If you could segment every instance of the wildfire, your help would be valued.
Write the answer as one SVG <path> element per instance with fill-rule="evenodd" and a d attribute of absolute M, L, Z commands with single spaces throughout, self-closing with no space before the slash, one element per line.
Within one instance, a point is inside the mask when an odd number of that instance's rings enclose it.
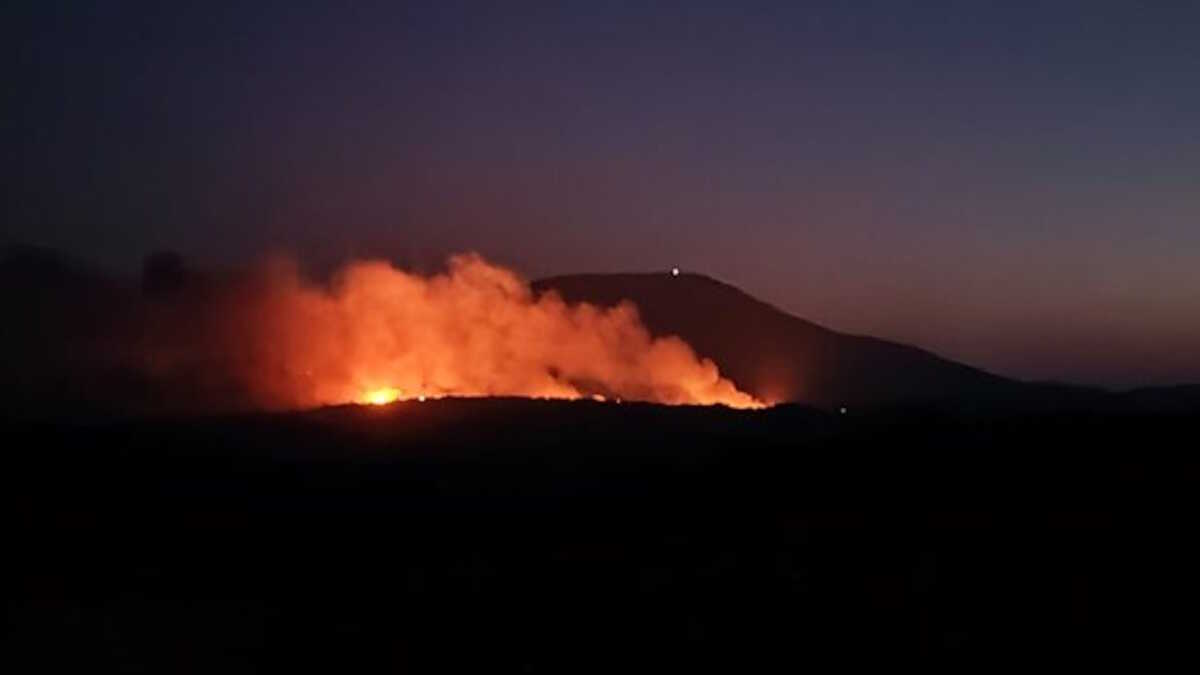
<path fill-rule="evenodd" d="M 569 304 L 554 292 L 537 294 L 517 274 L 470 254 L 451 257 L 447 272 L 428 277 L 402 271 L 383 261 L 355 261 L 343 267 L 327 285 L 306 280 L 293 262 L 278 259 L 242 281 L 204 299 L 210 305 L 186 308 L 189 343 L 168 342 L 154 360 L 178 370 L 189 369 L 229 390 L 239 391 L 256 406 L 281 409 L 348 403 L 383 405 L 402 400 L 423 400 L 428 396 L 511 396 L 537 398 L 647 401 L 668 404 L 720 404 L 740 408 L 760 408 L 763 404 L 735 387 L 711 360 L 700 357 L 680 337 L 652 337 L 630 302 L 606 309 L 585 303 Z M 206 317 L 210 325 L 195 325 L 195 317 Z"/>
<path fill-rule="evenodd" d="M 366 391 L 358 402 L 362 404 L 373 405 L 385 405 L 396 401 L 400 398 L 402 394 L 401 390 L 394 388 L 380 388 Z"/>
<path fill-rule="evenodd" d="M 385 387 L 386 388 L 371 389 L 364 391 L 362 395 L 357 399 L 357 403 L 364 405 L 386 405 L 401 400 L 414 400 L 420 402 L 426 402 L 427 396 L 423 394 L 419 394 L 415 396 L 405 396 L 403 390 L 397 388 Z"/>

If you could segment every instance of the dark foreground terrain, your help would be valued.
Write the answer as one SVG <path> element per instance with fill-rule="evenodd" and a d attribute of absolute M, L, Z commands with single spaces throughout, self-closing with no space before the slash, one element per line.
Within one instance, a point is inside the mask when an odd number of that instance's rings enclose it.
<path fill-rule="evenodd" d="M 1 653 L 5 672 L 461 672 L 792 671 L 823 666 L 897 666 L 917 662 L 960 666 L 1146 666 L 1194 656 L 1197 599 L 1195 415 L 954 416 L 916 413 L 827 415 L 791 406 L 751 414 L 718 409 L 505 400 L 447 400 L 294 414 L 32 426 L 8 424 L 3 461 L 9 620 Z"/>

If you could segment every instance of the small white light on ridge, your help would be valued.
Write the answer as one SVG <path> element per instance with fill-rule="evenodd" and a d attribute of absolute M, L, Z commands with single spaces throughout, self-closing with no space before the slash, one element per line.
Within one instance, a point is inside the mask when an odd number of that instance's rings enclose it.
<path fill-rule="evenodd" d="M 671 270 L 672 277 L 673 276 L 679 276 L 680 272 L 679 268 L 674 266 Z"/>

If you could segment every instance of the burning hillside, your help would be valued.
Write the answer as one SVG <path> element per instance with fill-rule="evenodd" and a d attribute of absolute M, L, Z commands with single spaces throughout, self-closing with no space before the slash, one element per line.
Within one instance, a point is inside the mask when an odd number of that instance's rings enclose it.
<path fill-rule="evenodd" d="M 721 404 L 742 409 L 762 405 L 721 376 L 714 362 L 700 357 L 678 337 L 653 338 L 630 303 L 604 309 L 586 303 L 568 304 L 556 292 L 536 293 L 518 275 L 472 254 L 452 256 L 445 273 L 426 277 L 403 271 L 384 261 L 355 261 L 344 266 L 326 285 L 303 278 L 294 262 L 275 260 L 245 278 L 194 298 L 164 303 L 151 312 L 134 355 L 142 369 L 157 379 L 187 377 L 236 391 L 256 407 L 276 409 L 301 408 L 344 403 L 375 403 L 446 396 L 513 396 L 572 399 L 586 397 L 648 401 L 669 404 Z"/>

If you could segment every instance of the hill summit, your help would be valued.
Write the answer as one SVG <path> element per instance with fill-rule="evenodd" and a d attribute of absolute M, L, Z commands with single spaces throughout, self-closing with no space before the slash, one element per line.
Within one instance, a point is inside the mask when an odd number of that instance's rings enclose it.
<path fill-rule="evenodd" d="M 713 360 L 738 387 L 765 401 L 776 402 L 800 402 L 829 409 L 953 403 L 957 401 L 994 402 L 1012 397 L 1025 387 L 1020 383 L 944 358 L 922 349 L 872 337 L 844 334 L 789 314 L 730 285 L 701 274 L 673 273 L 589 274 L 552 277 L 534 282 L 536 291 L 555 290 L 570 302 L 584 301 L 608 307 L 627 299 L 636 305 L 647 327 L 656 335 L 678 334 L 702 355 Z"/>

